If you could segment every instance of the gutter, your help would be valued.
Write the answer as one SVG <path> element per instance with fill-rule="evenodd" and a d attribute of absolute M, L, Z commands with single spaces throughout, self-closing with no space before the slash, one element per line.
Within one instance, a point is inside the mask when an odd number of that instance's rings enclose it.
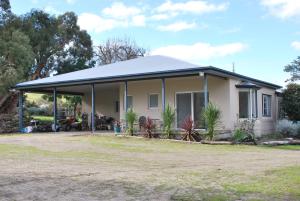
<path fill-rule="evenodd" d="M 267 82 L 242 75 L 211 66 L 201 67 L 186 69 L 174 70 L 154 72 L 139 74 L 130 74 L 121 76 L 101 77 L 90 79 L 81 79 L 65 81 L 57 82 L 42 83 L 22 85 L 17 84 L 14 89 L 33 89 L 49 87 L 68 86 L 74 86 L 76 85 L 105 83 L 109 83 L 125 81 L 135 81 L 149 79 L 169 78 L 176 77 L 192 76 L 197 75 L 201 72 L 208 73 L 206 74 L 214 75 L 225 78 L 229 77 L 241 79 L 243 81 L 250 81 L 255 83 L 261 85 L 274 89 L 279 89 L 283 87 L 278 85 Z"/>

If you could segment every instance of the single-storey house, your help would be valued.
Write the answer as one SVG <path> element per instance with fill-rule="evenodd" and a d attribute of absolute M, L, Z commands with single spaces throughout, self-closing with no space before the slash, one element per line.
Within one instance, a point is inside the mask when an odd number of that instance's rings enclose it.
<path fill-rule="evenodd" d="M 16 85 L 16 89 L 20 90 L 21 95 L 25 92 L 42 92 L 54 94 L 54 121 L 56 124 L 56 94 L 63 93 L 79 95 L 83 95 L 82 111 L 92 115 L 89 115 L 89 121 L 91 125 L 91 130 L 95 131 L 94 114 L 100 114 L 112 117 L 117 120 L 123 121 L 128 108 L 132 108 L 139 116 L 148 116 L 153 119 L 161 120 L 162 113 L 168 104 L 176 110 L 176 120 L 174 123 L 174 129 L 180 128 L 182 122 L 187 116 L 191 116 L 195 123 L 195 128 L 203 128 L 200 114 L 203 108 L 207 106 L 208 102 L 213 102 L 222 112 L 219 128 L 221 130 L 232 132 L 239 121 L 245 119 L 255 119 L 255 133 L 258 135 L 270 133 L 274 131 L 278 115 L 278 98 L 276 94 L 276 90 L 281 88 L 281 86 L 211 66 L 200 66 L 173 58 L 162 56 L 147 56 L 126 61 L 100 66 L 78 71 L 26 82 L 20 83 Z M 20 106 L 20 127 L 23 127 L 22 118 L 23 110 Z M 21 97 L 19 105 L 23 105 Z"/>

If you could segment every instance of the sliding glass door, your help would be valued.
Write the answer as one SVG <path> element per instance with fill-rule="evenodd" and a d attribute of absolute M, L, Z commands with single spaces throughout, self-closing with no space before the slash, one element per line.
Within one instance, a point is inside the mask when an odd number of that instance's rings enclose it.
<path fill-rule="evenodd" d="M 192 107 L 191 102 L 191 93 L 180 93 L 176 94 L 176 101 L 177 107 L 176 105 L 177 113 L 177 127 L 179 128 L 181 127 L 184 120 L 186 118 L 190 116 L 191 116 Z"/>
<path fill-rule="evenodd" d="M 177 128 L 180 128 L 185 118 L 189 117 L 190 116 L 194 121 L 194 127 L 199 129 L 200 128 L 204 128 L 204 122 L 201 116 L 204 106 L 204 93 L 202 92 L 186 92 L 182 93 L 177 93 L 176 96 L 176 100 L 177 124 Z"/>

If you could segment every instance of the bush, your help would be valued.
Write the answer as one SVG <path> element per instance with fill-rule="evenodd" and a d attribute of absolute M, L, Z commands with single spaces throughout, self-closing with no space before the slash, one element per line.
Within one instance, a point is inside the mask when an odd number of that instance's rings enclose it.
<path fill-rule="evenodd" d="M 34 107 L 30 107 L 28 108 L 27 109 L 27 110 L 30 116 L 31 114 L 31 116 L 38 115 L 43 115 L 47 116 L 48 114 L 48 110 L 45 108 Z"/>
<path fill-rule="evenodd" d="M 300 138 L 300 122 L 294 122 L 284 119 L 286 120 L 282 120 L 278 121 L 277 125 L 276 126 L 276 131 L 283 135 L 285 137 L 296 137 Z"/>
<path fill-rule="evenodd" d="M 175 110 L 173 110 L 168 104 L 165 110 L 162 115 L 163 116 L 163 120 L 164 132 L 166 134 L 167 138 L 171 138 L 172 126 L 174 122 L 175 118 Z"/>
<path fill-rule="evenodd" d="M 254 136 L 250 133 L 248 133 L 244 130 L 238 128 L 234 131 L 233 140 L 236 143 L 251 142 L 255 144 L 256 144 L 256 140 Z"/>
<path fill-rule="evenodd" d="M 133 135 L 133 126 L 134 124 L 137 120 L 137 115 L 133 110 L 131 107 L 126 113 L 126 115 L 125 116 L 128 127 L 127 132 L 128 134 Z"/>
<path fill-rule="evenodd" d="M 215 134 L 215 129 L 218 122 L 221 116 L 221 112 L 214 104 L 210 102 L 203 112 L 202 116 L 205 121 L 205 123 L 207 127 L 207 136 L 209 140 L 212 140 L 214 138 Z"/>
<path fill-rule="evenodd" d="M 147 134 L 146 137 L 150 138 L 154 137 L 151 135 L 153 135 L 153 131 L 155 128 L 156 127 L 153 121 L 150 117 L 147 117 L 146 121 L 143 126 Z"/>

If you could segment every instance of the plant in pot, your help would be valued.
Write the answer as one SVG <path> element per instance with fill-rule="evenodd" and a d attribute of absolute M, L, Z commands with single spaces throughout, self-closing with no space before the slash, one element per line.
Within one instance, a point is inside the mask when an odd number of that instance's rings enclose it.
<path fill-rule="evenodd" d="M 120 121 L 115 120 L 113 125 L 114 127 L 114 132 L 117 134 L 121 132 L 121 125 Z"/>
<path fill-rule="evenodd" d="M 147 118 L 143 126 L 144 130 L 146 131 L 146 135 L 145 136 L 149 138 L 152 138 L 153 136 L 153 132 L 156 126 L 155 125 L 153 121 L 150 117 L 147 117 Z"/>
<path fill-rule="evenodd" d="M 132 136 L 133 134 L 133 126 L 134 124 L 137 120 L 137 115 L 133 110 L 131 107 L 126 113 L 125 117 L 128 128 L 127 129 L 127 133 Z"/>
<path fill-rule="evenodd" d="M 164 133 L 166 134 L 167 138 L 171 138 L 172 132 L 172 128 L 171 130 L 174 120 L 175 122 L 175 110 L 171 108 L 169 104 L 168 104 L 166 108 L 165 109 L 165 110 L 162 115 L 163 117 L 163 123 Z"/>

